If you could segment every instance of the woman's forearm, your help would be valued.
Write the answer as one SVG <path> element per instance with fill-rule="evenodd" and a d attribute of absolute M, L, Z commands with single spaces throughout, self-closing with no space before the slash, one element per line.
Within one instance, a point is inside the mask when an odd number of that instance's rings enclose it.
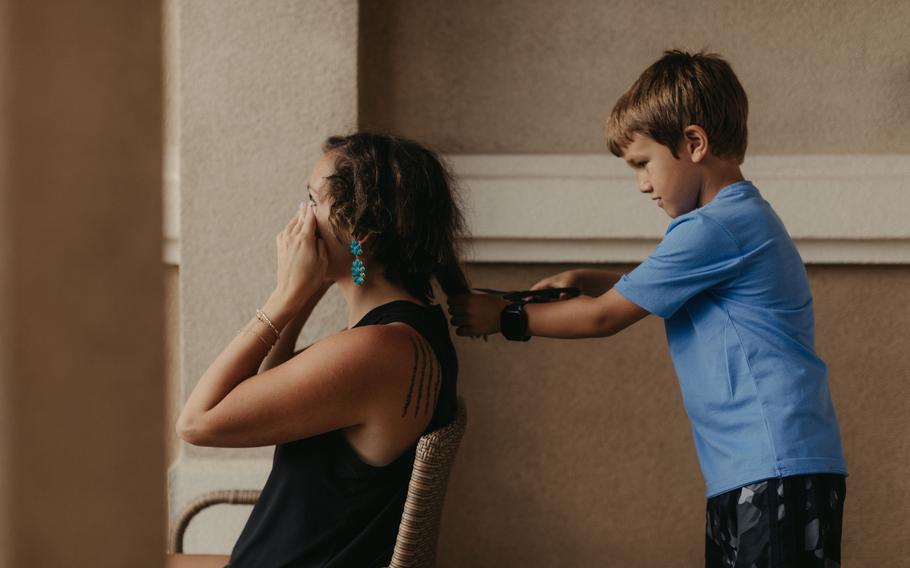
<path fill-rule="evenodd" d="M 219 403 L 239 384 L 256 373 L 274 339 L 274 333 L 270 327 L 254 316 L 230 342 L 204 372 L 188 397 L 177 423 L 177 429 L 183 439 L 194 430 L 205 414 Z M 292 319 L 296 310 L 274 294 L 263 306 L 262 310 L 280 332 Z"/>
<path fill-rule="evenodd" d="M 306 313 L 301 312 L 283 329 L 278 340 L 263 360 L 258 370 L 260 373 L 277 366 L 287 361 L 292 355 L 301 331 L 311 312 Z"/>
<path fill-rule="evenodd" d="M 287 361 L 293 356 L 299 335 L 307 320 L 330 285 L 324 287 L 306 303 L 281 332 L 279 338 L 259 367 L 259 373 L 274 367 Z"/>

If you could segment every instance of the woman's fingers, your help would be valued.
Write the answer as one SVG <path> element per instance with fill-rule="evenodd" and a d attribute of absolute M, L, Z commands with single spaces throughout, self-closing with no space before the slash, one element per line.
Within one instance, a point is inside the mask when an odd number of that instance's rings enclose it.
<path fill-rule="evenodd" d="M 304 204 L 298 211 L 294 228 L 294 232 L 299 234 L 301 232 L 305 229 L 306 220 L 310 213 L 310 207 L 308 204 Z"/>
<path fill-rule="evenodd" d="M 312 207 L 302 202 L 296 213 L 285 228 L 284 233 L 288 235 L 297 235 L 304 234 L 305 238 L 307 234 L 311 233 L 315 234 L 315 214 L 311 211 Z"/>
<path fill-rule="evenodd" d="M 312 206 L 306 206 L 303 214 L 303 218 L 301 228 L 304 238 L 308 241 L 314 241 L 316 237 L 316 228 L 315 215 Z"/>
<path fill-rule="evenodd" d="M 290 220 L 288 224 L 284 229 L 283 233 L 289 235 L 294 234 L 297 228 L 300 224 L 302 220 L 301 213 L 303 210 L 303 203 L 298 209 L 298 210 Z"/>
<path fill-rule="evenodd" d="M 303 207 L 303 203 L 301 202 L 297 212 L 295 214 L 289 221 L 285 228 L 285 232 L 290 231 L 290 229 L 298 222 L 299 212 L 302 207 Z"/>

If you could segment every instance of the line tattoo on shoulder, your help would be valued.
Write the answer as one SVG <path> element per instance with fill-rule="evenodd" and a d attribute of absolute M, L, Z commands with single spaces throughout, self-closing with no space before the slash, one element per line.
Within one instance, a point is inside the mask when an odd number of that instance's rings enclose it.
<path fill-rule="evenodd" d="M 411 335 L 409 338 L 413 352 L 411 376 L 403 407 L 401 417 L 406 416 L 413 401 L 413 416 L 417 417 L 422 411 L 425 416 L 434 409 L 439 392 L 442 375 L 441 369 L 433 356 L 432 348 L 422 337 Z"/>
<path fill-rule="evenodd" d="M 417 372 L 419 353 L 418 354 L 419 348 L 413 336 L 409 334 L 409 338 L 413 352 L 413 362 L 410 382 L 402 413 L 403 418 L 406 414 L 411 401 Z"/>

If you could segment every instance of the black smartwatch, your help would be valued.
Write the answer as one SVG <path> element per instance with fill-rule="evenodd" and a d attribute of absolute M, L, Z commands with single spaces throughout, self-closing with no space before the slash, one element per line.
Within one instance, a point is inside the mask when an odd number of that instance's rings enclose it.
<path fill-rule="evenodd" d="M 502 334 L 506 339 L 514 341 L 527 341 L 532 337 L 527 334 L 528 328 L 528 320 L 527 315 L 524 309 L 525 302 L 519 301 L 508 305 L 503 309 L 500 315 L 500 330 Z"/>

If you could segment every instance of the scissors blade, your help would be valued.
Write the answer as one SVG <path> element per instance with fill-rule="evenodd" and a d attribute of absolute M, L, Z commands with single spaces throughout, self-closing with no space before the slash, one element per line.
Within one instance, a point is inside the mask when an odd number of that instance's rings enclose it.
<path fill-rule="evenodd" d="M 495 289 L 487 288 L 474 288 L 475 291 L 481 292 L 489 294 L 494 295 L 504 296 L 510 292 Z"/>

